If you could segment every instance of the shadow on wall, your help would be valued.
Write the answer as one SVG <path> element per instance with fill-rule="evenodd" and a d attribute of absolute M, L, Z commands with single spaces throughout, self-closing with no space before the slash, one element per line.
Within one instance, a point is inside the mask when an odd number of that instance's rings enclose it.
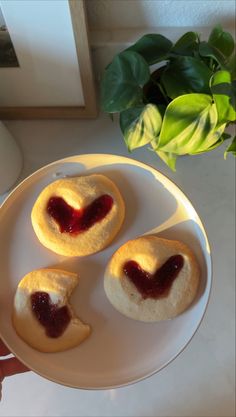
<path fill-rule="evenodd" d="M 188 0 L 134 0 L 128 0 L 124 1 L 116 0 L 99 0 L 89 0 L 86 4 L 88 15 L 89 27 L 92 29 L 107 30 L 147 28 L 154 27 L 158 28 L 167 27 L 210 27 L 220 23 L 227 29 L 234 26 L 234 22 L 235 6 L 233 1 L 224 1 L 220 0 L 210 1 Z"/>
<path fill-rule="evenodd" d="M 202 40 L 207 39 L 211 30 L 215 25 L 220 24 L 235 37 L 235 10 L 233 1 L 201 1 L 201 7 L 199 7 L 199 0 L 174 0 L 170 1 L 148 0 L 128 0 L 124 1 L 116 0 L 89 0 L 86 4 L 88 15 L 93 64 L 96 77 L 99 82 L 105 68 L 112 60 L 114 56 L 135 42 L 142 36 L 149 33 L 158 33 L 162 34 L 174 42 L 187 31 L 198 31 Z"/>

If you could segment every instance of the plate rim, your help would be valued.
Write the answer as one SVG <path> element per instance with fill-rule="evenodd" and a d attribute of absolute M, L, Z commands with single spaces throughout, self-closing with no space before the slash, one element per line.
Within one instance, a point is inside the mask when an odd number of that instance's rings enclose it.
<path fill-rule="evenodd" d="M 133 380 L 122 383 L 99 386 L 89 386 L 85 387 L 72 384 L 47 376 L 42 372 L 40 372 L 31 367 L 29 368 L 28 364 L 18 356 L 10 346 L 3 336 L 0 327 L 0 338 L 13 354 L 18 359 L 33 372 L 49 381 L 53 382 L 62 386 L 89 391 L 91 390 L 100 391 L 125 387 L 135 384 L 148 378 L 156 374 L 164 369 L 178 357 L 189 345 L 193 338 L 196 334 L 205 316 L 209 303 L 212 291 L 213 265 L 211 246 L 206 229 L 203 222 L 190 198 L 189 198 L 178 184 L 167 176 L 151 165 L 132 158 L 121 155 L 109 153 L 88 153 L 84 154 L 78 154 L 65 157 L 51 162 L 39 168 L 20 181 L 10 192 L 0 205 L 0 220 L 1 218 L 1 210 L 15 192 L 33 177 L 38 175 L 41 172 L 57 164 L 69 162 L 76 162 L 76 159 L 86 157 L 109 157 L 120 158 L 129 162 L 133 165 L 139 166 L 145 169 L 152 170 L 164 179 L 166 179 L 176 187 L 190 203 L 196 214 L 199 222 L 205 235 L 206 242 L 209 249 L 208 257 L 209 255 L 209 291 L 205 307 L 200 320 L 192 335 L 185 345 L 174 355 L 159 368 Z"/>

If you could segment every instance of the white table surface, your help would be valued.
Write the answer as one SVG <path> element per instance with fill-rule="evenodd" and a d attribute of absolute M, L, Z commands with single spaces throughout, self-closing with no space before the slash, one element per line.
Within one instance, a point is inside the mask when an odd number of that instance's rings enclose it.
<path fill-rule="evenodd" d="M 112 123 L 108 117 L 101 115 L 98 119 L 91 121 L 11 121 L 6 124 L 22 148 L 24 159 L 24 166 L 21 176 L 21 180 L 44 165 L 61 158 L 68 156 L 87 153 L 108 153 L 129 156 L 154 166 L 171 179 L 185 192 L 192 202 L 205 225 L 211 245 L 213 258 L 213 286 L 209 305 L 202 324 L 189 345 L 175 360 L 164 369 L 150 378 L 128 387 L 103 391 L 87 391 L 72 389 L 55 384 L 31 372 L 7 378 L 3 384 L 3 399 L 0 405 L 0 416 L 7 416 L 151 416 L 171 417 L 180 416 L 208 416 L 227 417 L 235 415 L 234 401 L 235 329 L 235 260 L 234 256 L 235 242 L 235 161 L 231 155 L 226 162 L 223 158 L 223 148 L 208 154 L 192 157 L 181 157 L 177 163 L 177 172 L 173 173 L 151 152 L 146 149 L 140 149 L 129 155 L 124 144 L 117 123 Z M 0 196 L 1 203 L 5 196 Z"/>

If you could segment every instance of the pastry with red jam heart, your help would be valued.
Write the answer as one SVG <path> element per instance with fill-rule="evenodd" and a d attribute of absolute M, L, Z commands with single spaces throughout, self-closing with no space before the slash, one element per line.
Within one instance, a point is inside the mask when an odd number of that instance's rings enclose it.
<path fill-rule="evenodd" d="M 35 232 L 40 242 L 47 248 L 58 254 L 66 256 L 83 256 L 92 254 L 101 250 L 110 244 L 120 229 L 124 219 L 125 211 L 124 203 L 121 195 L 117 187 L 110 179 L 103 175 L 93 174 L 93 175 L 65 178 L 55 181 L 47 186 L 40 194 L 33 207 L 31 215 L 32 224 Z"/>
<path fill-rule="evenodd" d="M 18 285 L 15 296 L 12 319 L 13 325 L 17 333 L 27 344 L 41 352 L 55 352 L 64 351 L 78 345 L 90 335 L 90 326 L 83 323 L 75 314 L 69 302 L 70 295 L 78 284 L 78 278 L 77 274 L 60 270 L 52 269 L 40 269 L 31 272 L 24 276 Z"/>
<path fill-rule="evenodd" d="M 160 238 L 154 235 L 147 235 L 127 242 L 116 251 L 109 262 L 105 272 L 104 281 L 104 287 L 106 295 L 113 306 L 121 313 L 128 317 L 145 322 L 151 322 L 169 319 L 173 318 L 185 311 L 191 304 L 196 296 L 198 288 L 200 276 L 200 270 L 194 254 L 191 249 L 180 241 L 169 240 Z"/>

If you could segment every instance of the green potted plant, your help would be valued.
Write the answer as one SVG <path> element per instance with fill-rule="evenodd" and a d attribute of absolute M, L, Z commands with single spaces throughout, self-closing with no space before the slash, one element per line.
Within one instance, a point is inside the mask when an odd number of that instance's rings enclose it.
<path fill-rule="evenodd" d="M 187 32 L 174 44 L 167 38 L 159 34 L 147 34 L 130 47 L 115 56 L 111 63 L 106 67 L 101 84 L 101 102 L 103 111 L 112 114 L 119 113 L 120 127 L 129 151 L 148 144 L 150 149 L 154 152 L 174 171 L 178 155 L 194 155 L 204 152 L 208 152 L 219 146 L 231 136 L 224 131 L 230 123 L 235 123 L 236 117 L 236 68 L 235 43 L 230 33 L 226 32 L 219 25 L 213 28 L 207 41 L 201 41 L 198 33 L 192 32 Z M 236 138 L 234 137 L 225 152 L 225 157 L 230 152 L 236 157 Z"/>

